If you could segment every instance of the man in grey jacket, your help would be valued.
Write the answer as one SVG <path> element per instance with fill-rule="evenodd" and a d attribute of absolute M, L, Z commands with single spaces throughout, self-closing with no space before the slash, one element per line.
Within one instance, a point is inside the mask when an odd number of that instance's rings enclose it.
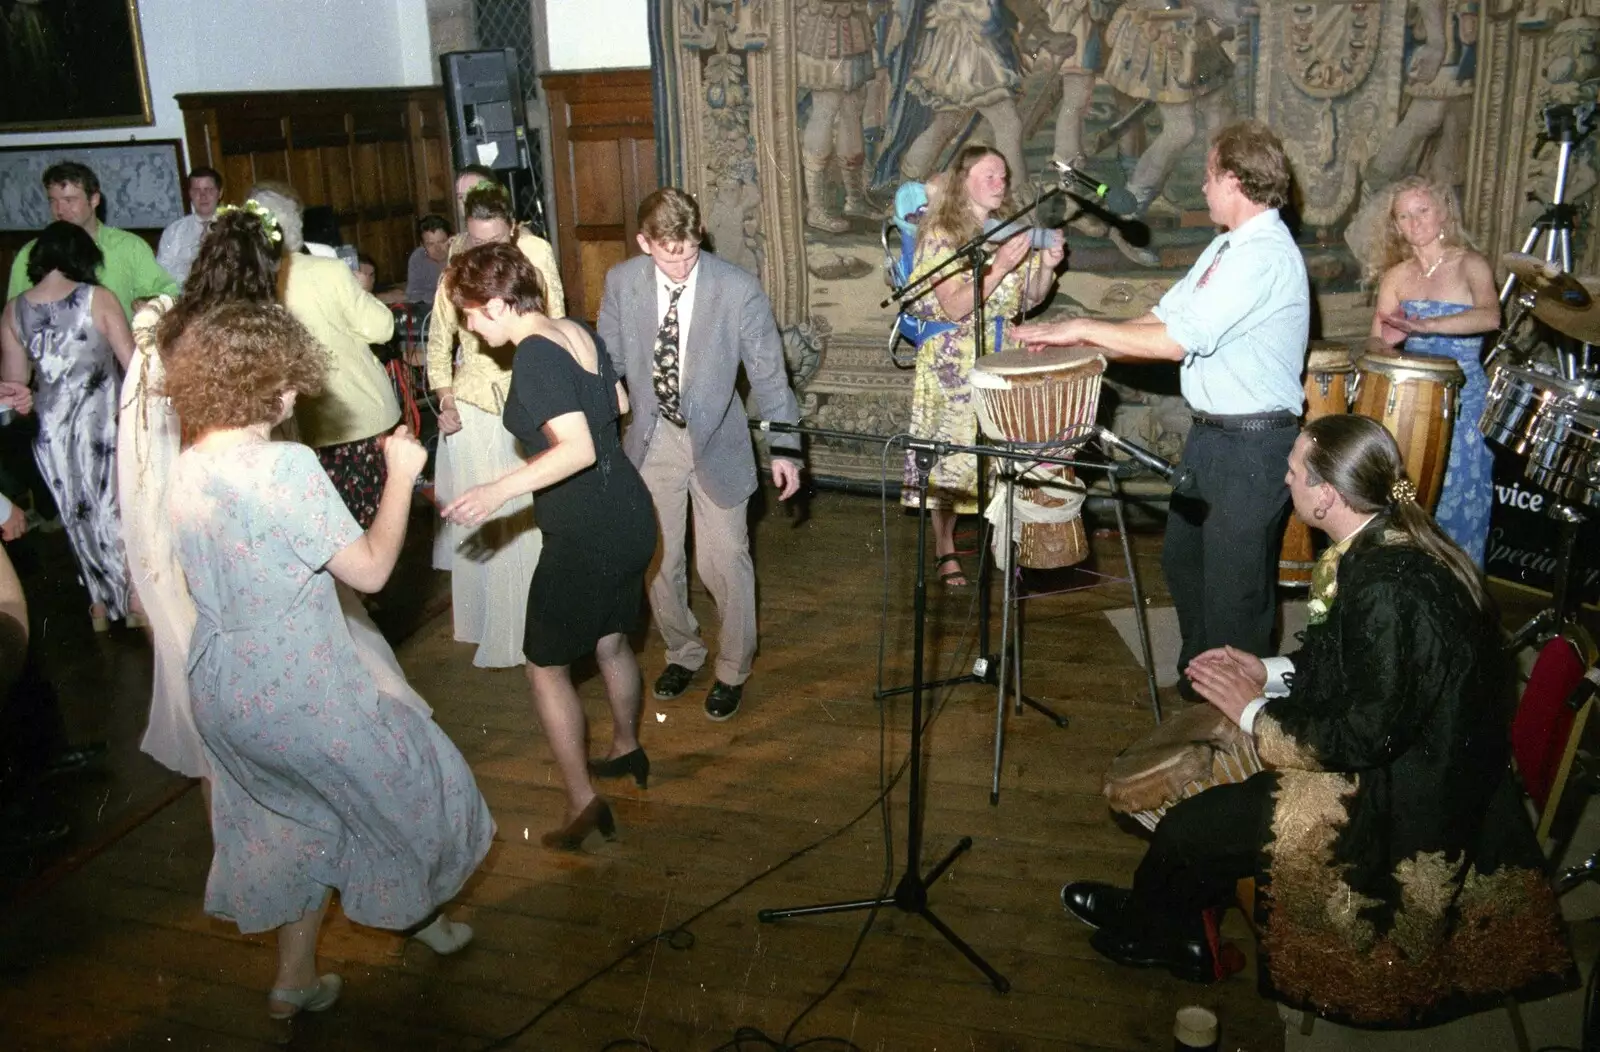
<path fill-rule="evenodd" d="M 663 556 L 649 587 L 650 606 L 666 644 L 668 664 L 654 686 L 654 696 L 666 700 L 683 694 L 709 655 L 688 605 L 686 545 L 688 514 L 692 507 L 697 572 L 716 603 L 722 621 L 713 683 L 704 702 L 707 717 L 721 722 L 736 713 L 756 649 L 755 581 L 747 530 L 748 500 L 758 487 L 758 475 L 745 407 L 735 386 L 741 364 L 761 417 L 791 424 L 799 418 L 769 300 L 754 276 L 700 248 L 703 224 L 694 198 L 674 187 L 649 194 L 638 209 L 638 243 L 645 254 L 613 267 L 607 275 L 597 328 L 615 368 L 627 385 L 633 413 L 623 444 L 652 494 L 663 534 Z M 781 500 L 791 497 L 801 484 L 798 437 L 775 436 L 772 475 Z"/>

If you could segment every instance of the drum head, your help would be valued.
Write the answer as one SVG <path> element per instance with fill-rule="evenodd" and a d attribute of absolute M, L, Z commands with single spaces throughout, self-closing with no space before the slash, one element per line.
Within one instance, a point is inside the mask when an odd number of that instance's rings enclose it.
<path fill-rule="evenodd" d="M 1459 384 L 1464 382 L 1464 374 L 1459 364 L 1450 358 L 1404 354 L 1391 349 L 1380 349 L 1369 345 L 1356 362 L 1359 371 L 1393 375 L 1400 374 L 1409 374 L 1418 379 L 1426 379 L 1448 384 Z"/>
<path fill-rule="evenodd" d="M 1005 388 L 1007 378 L 1046 374 L 1094 375 L 1104 371 L 1105 359 L 1098 348 L 1086 345 L 1067 347 L 1051 347 L 1039 351 L 1017 350 L 991 354 L 978 359 L 973 369 L 971 382 L 976 386 Z"/>
<path fill-rule="evenodd" d="M 1309 342 L 1306 363 L 1306 372 L 1312 374 L 1326 374 L 1351 373 L 1354 368 L 1354 361 L 1361 348 L 1362 344 L 1344 341 L 1324 340 L 1315 340 Z"/>

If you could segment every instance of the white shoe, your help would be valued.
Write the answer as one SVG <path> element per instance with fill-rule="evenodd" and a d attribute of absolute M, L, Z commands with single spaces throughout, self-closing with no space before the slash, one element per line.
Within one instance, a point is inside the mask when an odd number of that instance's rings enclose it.
<path fill-rule="evenodd" d="M 269 1016 L 276 1020 L 288 1020 L 302 1011 L 319 1012 L 332 1007 L 339 997 L 342 989 L 342 980 L 339 975 L 330 973 L 322 976 L 312 986 L 302 989 L 273 988 L 269 994 Z M 289 1011 L 282 1011 L 273 1007 L 274 1002 L 290 1006 Z"/>
<path fill-rule="evenodd" d="M 411 937 L 423 943 L 442 956 L 456 953 L 470 943 L 474 934 L 473 930 L 469 925 L 451 921 L 441 912 L 431 923 L 414 933 Z"/>

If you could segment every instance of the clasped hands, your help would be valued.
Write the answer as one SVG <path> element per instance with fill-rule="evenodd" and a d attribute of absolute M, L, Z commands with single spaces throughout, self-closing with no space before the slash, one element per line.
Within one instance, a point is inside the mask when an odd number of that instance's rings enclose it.
<path fill-rule="evenodd" d="M 1431 319 L 1421 318 L 1411 318 L 1400 312 L 1386 312 L 1379 310 L 1377 314 L 1382 339 L 1391 346 L 1402 342 L 1407 335 L 1428 333 L 1431 329 Z"/>
<path fill-rule="evenodd" d="M 1245 708 L 1255 699 L 1262 696 L 1267 680 L 1266 666 L 1260 658 L 1230 646 L 1226 646 L 1206 651 L 1192 659 L 1185 671 L 1196 692 L 1237 724 Z"/>

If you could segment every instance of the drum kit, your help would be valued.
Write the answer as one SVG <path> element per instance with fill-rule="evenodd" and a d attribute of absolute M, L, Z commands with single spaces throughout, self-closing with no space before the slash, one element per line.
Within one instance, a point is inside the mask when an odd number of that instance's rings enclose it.
<path fill-rule="evenodd" d="M 1527 460 L 1522 475 L 1531 485 L 1551 495 L 1547 513 L 1558 525 L 1560 540 L 1551 604 L 1517 631 L 1513 641 L 1518 647 L 1567 627 L 1573 611 L 1569 595 L 1579 530 L 1592 509 L 1600 509 L 1600 373 L 1590 359 L 1591 345 L 1600 343 L 1600 283 L 1561 272 L 1544 259 L 1510 252 L 1501 261 L 1519 284 L 1514 306 L 1505 331 L 1510 332 L 1526 313 L 1583 347 L 1580 352 L 1558 349 L 1554 366 L 1539 362 L 1494 365 L 1480 427 L 1487 440 Z M 1500 351 L 1508 339 L 1503 335 L 1494 351 Z"/>

